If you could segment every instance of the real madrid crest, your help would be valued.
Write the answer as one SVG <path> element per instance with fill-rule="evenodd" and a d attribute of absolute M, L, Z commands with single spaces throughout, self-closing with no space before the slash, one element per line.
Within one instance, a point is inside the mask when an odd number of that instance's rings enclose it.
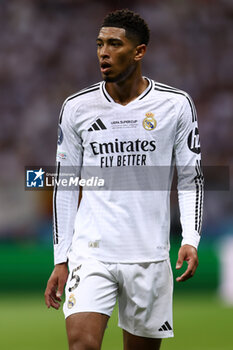
<path fill-rule="evenodd" d="M 154 118 L 154 114 L 150 112 L 149 112 L 145 114 L 146 116 L 143 121 L 143 125 L 144 129 L 150 131 L 155 129 L 157 125 L 157 123 L 155 119 Z"/>
<path fill-rule="evenodd" d="M 74 298 L 74 294 L 71 294 L 68 300 L 68 308 L 70 309 L 75 305 L 76 301 L 75 296 Z"/>

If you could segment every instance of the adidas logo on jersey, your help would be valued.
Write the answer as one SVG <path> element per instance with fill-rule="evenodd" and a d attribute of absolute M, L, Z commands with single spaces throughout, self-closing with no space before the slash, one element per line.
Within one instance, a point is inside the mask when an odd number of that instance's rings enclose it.
<path fill-rule="evenodd" d="M 88 131 L 101 130 L 107 129 L 106 127 L 101 120 L 102 119 L 97 119 L 88 130 Z"/>
<path fill-rule="evenodd" d="M 172 329 L 169 323 L 168 322 L 167 320 L 159 329 L 159 331 L 167 331 L 170 330 L 168 331 L 172 330 Z"/>

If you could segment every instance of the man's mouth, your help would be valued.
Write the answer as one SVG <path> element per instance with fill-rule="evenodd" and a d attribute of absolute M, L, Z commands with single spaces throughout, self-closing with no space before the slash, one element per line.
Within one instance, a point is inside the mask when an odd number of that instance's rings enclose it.
<path fill-rule="evenodd" d="M 110 70 L 111 66 L 111 64 L 107 62 L 103 62 L 102 64 L 101 62 L 100 68 L 101 66 L 101 71 L 102 73 L 106 73 Z"/>

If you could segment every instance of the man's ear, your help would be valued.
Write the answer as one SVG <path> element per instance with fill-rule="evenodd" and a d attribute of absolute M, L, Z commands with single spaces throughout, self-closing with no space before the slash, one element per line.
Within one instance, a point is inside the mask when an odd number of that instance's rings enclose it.
<path fill-rule="evenodd" d="M 140 61 L 142 59 L 146 52 L 147 46 L 144 44 L 140 44 L 142 45 L 138 45 L 136 48 L 136 53 L 134 59 L 136 61 Z"/>

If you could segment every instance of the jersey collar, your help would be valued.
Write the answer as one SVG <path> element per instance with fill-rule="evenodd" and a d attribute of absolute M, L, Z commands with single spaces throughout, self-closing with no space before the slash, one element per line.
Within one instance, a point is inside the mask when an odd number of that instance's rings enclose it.
<path fill-rule="evenodd" d="M 130 102 L 126 105 L 124 106 L 120 104 L 115 102 L 111 96 L 109 94 L 106 89 L 106 82 L 104 81 L 102 82 L 101 87 L 102 92 L 105 98 L 109 103 L 113 103 L 121 106 L 124 107 L 128 105 L 137 101 L 141 100 L 149 94 L 152 89 L 153 85 L 153 84 L 152 80 L 146 77 L 142 77 L 146 79 L 147 79 L 148 83 L 149 83 L 147 87 L 137 98 Z"/>

